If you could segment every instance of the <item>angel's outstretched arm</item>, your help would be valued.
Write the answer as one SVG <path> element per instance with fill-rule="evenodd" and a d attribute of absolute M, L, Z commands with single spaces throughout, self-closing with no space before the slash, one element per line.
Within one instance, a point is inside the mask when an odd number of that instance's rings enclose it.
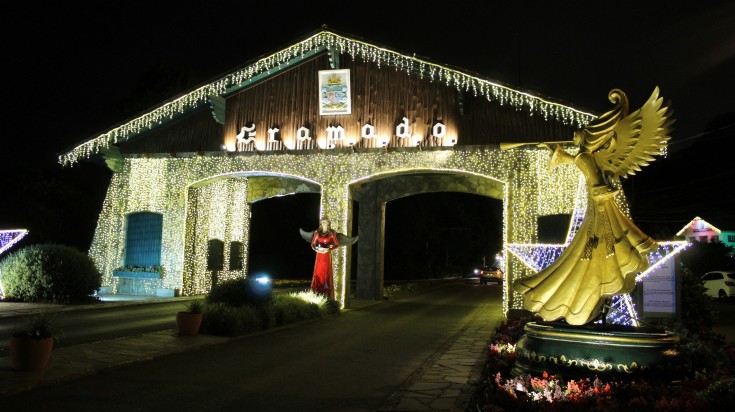
<path fill-rule="evenodd" d="M 549 168 L 552 169 L 560 165 L 571 163 L 574 161 L 574 156 L 564 151 L 560 144 L 556 144 L 554 149 L 551 145 L 544 143 L 543 145 L 552 152 L 552 156 L 549 164 Z"/>

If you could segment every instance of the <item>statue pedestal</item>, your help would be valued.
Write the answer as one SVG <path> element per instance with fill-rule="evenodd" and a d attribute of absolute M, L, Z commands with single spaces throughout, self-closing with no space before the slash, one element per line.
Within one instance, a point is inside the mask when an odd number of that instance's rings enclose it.
<path fill-rule="evenodd" d="M 517 358 L 512 372 L 516 375 L 532 374 L 539 377 L 544 371 L 551 375 L 561 376 L 568 379 L 577 379 L 597 376 L 603 379 L 633 379 L 653 374 L 659 377 L 669 375 L 674 378 L 683 374 L 683 368 L 676 345 L 679 340 L 678 335 L 659 329 L 614 325 L 603 325 L 593 324 L 578 326 L 557 322 L 529 322 L 525 327 L 526 334 L 519 340 L 516 349 Z"/>

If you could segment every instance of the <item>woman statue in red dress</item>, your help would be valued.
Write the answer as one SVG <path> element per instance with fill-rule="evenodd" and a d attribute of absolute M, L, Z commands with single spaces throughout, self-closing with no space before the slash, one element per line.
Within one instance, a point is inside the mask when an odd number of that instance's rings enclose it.
<path fill-rule="evenodd" d="M 314 231 L 311 241 L 311 247 L 317 253 L 315 263 L 311 288 L 313 292 L 327 296 L 330 299 L 335 299 L 334 282 L 332 268 L 331 252 L 340 246 L 336 232 L 332 230 L 330 221 L 326 218 L 321 218 L 318 230 Z"/>

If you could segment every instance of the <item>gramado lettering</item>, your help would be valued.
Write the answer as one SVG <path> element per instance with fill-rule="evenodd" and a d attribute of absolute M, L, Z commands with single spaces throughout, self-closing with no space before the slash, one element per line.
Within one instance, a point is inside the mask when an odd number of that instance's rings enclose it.
<path fill-rule="evenodd" d="M 336 147 L 336 142 L 342 142 L 342 146 L 352 147 L 357 144 L 357 138 L 353 136 L 347 136 L 342 126 L 328 126 L 326 130 L 326 139 L 317 139 L 317 146 L 322 149 L 332 149 Z M 267 129 L 268 143 L 281 142 L 289 149 L 295 149 L 297 142 L 312 141 L 311 130 L 305 127 L 301 127 L 296 130 L 295 139 L 283 140 L 279 138 L 280 128 L 273 127 Z M 412 134 L 408 118 L 403 117 L 401 122 L 395 127 L 395 136 L 403 142 L 409 142 L 411 146 L 419 146 L 425 139 L 424 134 Z M 378 136 L 373 125 L 366 123 L 361 129 L 361 137 L 367 139 L 373 139 L 376 143 L 374 147 L 382 148 L 387 147 L 391 140 L 391 136 Z M 256 141 L 256 130 L 255 123 L 242 127 L 240 132 L 236 136 L 236 147 L 239 149 Z M 441 122 L 437 122 L 431 129 L 431 136 L 438 139 L 440 146 L 454 146 L 458 140 L 446 136 L 446 126 Z"/>

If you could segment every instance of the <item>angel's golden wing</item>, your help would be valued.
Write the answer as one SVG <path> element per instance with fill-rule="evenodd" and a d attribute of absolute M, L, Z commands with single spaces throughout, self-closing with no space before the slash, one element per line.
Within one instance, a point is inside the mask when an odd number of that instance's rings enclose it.
<path fill-rule="evenodd" d="M 613 127 L 613 133 L 608 144 L 604 145 L 595 151 L 595 158 L 598 166 L 607 176 L 618 178 L 634 174 L 644 166 L 655 160 L 654 156 L 663 154 L 670 136 L 671 126 L 674 120 L 671 116 L 672 112 L 669 107 L 663 104 L 663 100 L 659 95 L 659 90 L 657 86 L 649 99 L 642 107 L 629 115 L 624 115 L 619 117 Z M 623 94 L 622 98 L 626 100 L 625 104 L 627 112 L 627 99 Z"/>

